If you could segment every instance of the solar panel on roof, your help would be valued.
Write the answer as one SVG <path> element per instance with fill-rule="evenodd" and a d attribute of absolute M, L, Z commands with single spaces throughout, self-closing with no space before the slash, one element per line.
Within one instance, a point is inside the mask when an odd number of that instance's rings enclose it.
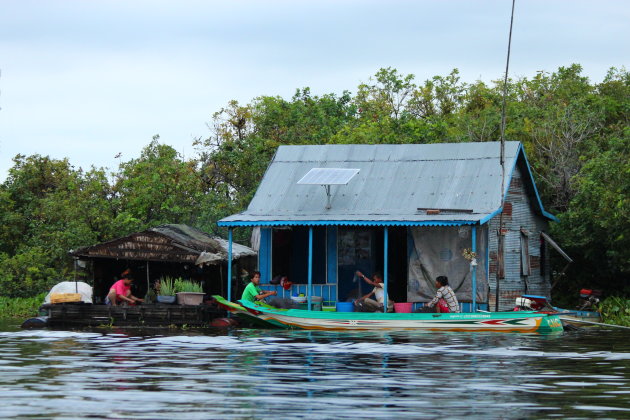
<path fill-rule="evenodd" d="M 296 184 L 323 185 L 346 185 L 361 169 L 346 168 L 311 168 Z"/>

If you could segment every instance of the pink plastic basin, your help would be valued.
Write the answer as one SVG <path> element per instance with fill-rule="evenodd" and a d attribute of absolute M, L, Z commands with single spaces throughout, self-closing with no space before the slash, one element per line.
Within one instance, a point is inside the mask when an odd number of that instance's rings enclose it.
<path fill-rule="evenodd" d="M 411 313 L 412 311 L 413 303 L 411 302 L 406 302 L 402 303 L 394 303 L 394 311 L 397 313 Z"/>

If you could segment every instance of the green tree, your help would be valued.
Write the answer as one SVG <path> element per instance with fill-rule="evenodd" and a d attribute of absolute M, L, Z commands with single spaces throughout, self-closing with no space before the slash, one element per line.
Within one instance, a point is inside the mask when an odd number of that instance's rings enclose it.
<path fill-rule="evenodd" d="M 11 297 L 31 297 L 48 290 L 61 279 L 59 272 L 54 266 L 60 262 L 55 260 L 44 246 L 38 247 L 28 247 L 23 249 L 19 252 L 12 256 L 5 254 L 0 254 L 0 287 L 2 291 L 1 295 Z"/>
<path fill-rule="evenodd" d="M 168 223 L 185 223 L 194 224 L 204 196 L 202 179 L 197 169 L 197 161 L 184 161 L 172 147 L 159 143 L 159 136 L 155 136 L 152 142 L 144 148 L 139 158 L 122 163 L 113 188 L 113 202 L 116 212 L 113 224 L 120 236 L 157 225 Z"/>
<path fill-rule="evenodd" d="M 0 187 L 0 283 L 5 293 L 16 294 L 43 292 L 49 283 L 66 277 L 71 264 L 67 250 L 100 242 L 165 223 L 187 223 L 215 233 L 224 234 L 215 221 L 246 208 L 278 146 L 338 143 L 420 143 L 499 140 L 503 81 L 463 83 L 456 68 L 446 76 L 435 76 L 421 83 L 391 67 L 381 69 L 366 83 L 359 84 L 355 93 L 316 95 L 307 88 L 298 89 L 289 101 L 275 96 L 260 96 L 244 106 L 233 100 L 212 116 L 209 137 L 194 141 L 199 154 L 195 159 L 185 160 L 171 147 L 160 143 L 157 135 L 138 158 L 122 163 L 114 174 L 112 186 L 104 169 L 78 170 L 67 161 L 38 156 L 17 156 L 5 182 Z M 553 228 L 553 233 L 575 258 L 571 288 L 600 278 L 616 285 L 627 281 L 630 262 L 628 236 L 628 182 L 630 99 L 630 75 L 626 69 L 611 68 L 604 80 L 596 85 L 584 76 L 581 66 L 575 65 L 508 81 L 506 138 L 524 143 L 545 206 L 561 218 Z M 248 230 L 236 230 L 237 240 L 247 241 Z"/>
<path fill-rule="evenodd" d="M 251 104 L 243 106 L 232 100 L 229 105 L 213 115 L 210 138 L 195 141 L 200 153 L 201 169 L 206 188 L 234 205 L 226 208 L 239 209 L 247 205 L 254 193 L 263 174 L 279 145 L 286 144 L 322 144 L 328 142 L 332 136 L 354 116 L 356 109 L 351 105 L 349 93 L 345 92 L 339 97 L 335 95 L 313 96 L 307 88 L 297 91 L 290 102 L 278 97 L 259 97 Z"/>
<path fill-rule="evenodd" d="M 103 239 L 108 239 L 112 217 L 108 199 L 108 184 L 103 170 L 92 169 L 88 174 L 76 169 L 66 160 L 56 160 L 36 155 L 27 157 L 18 154 L 6 180 L 0 187 L 0 214 L 3 222 L 0 231 L 0 241 L 2 248 L 0 255 L 0 280 L 3 294 L 25 296 L 46 291 L 50 285 L 66 277 L 71 269 L 71 262 L 67 251 Z"/>
<path fill-rule="evenodd" d="M 560 216 L 560 223 L 554 226 L 554 231 L 576 260 L 572 274 L 580 279 L 580 283 L 604 287 L 608 291 L 622 289 L 629 286 L 630 268 L 630 128 L 626 128 L 623 137 L 610 139 L 606 149 L 586 162 L 576 180 L 577 193 L 572 199 L 569 210 Z"/>
<path fill-rule="evenodd" d="M 219 201 L 215 204 L 225 212 L 214 212 L 217 218 L 240 211 L 246 207 L 278 146 L 284 144 L 350 143 L 355 144 L 455 142 L 464 141 L 499 141 L 504 81 L 463 83 L 456 69 L 446 76 L 436 76 L 416 85 L 414 75 L 405 75 L 392 68 L 380 69 L 367 83 L 360 84 L 355 95 L 312 97 L 308 89 L 302 89 L 289 101 L 276 97 L 261 97 L 244 106 L 233 103 L 215 115 L 213 135 L 205 144 L 203 167 L 209 190 L 218 191 Z M 545 206 L 562 219 L 555 231 L 561 242 L 566 239 L 573 253 L 585 254 L 601 252 L 597 245 L 570 235 L 565 223 L 570 214 L 586 216 L 589 206 L 585 189 L 596 177 L 595 164 L 606 166 L 601 155 L 611 158 L 613 139 L 622 144 L 627 144 L 626 130 L 630 106 L 630 77 L 625 69 L 611 69 L 602 83 L 593 85 L 584 75 L 582 67 L 576 64 L 549 72 L 539 72 L 530 78 L 508 79 L 506 139 L 524 143 Z M 614 221 L 626 223 L 603 212 L 591 216 L 608 220 L 606 225 L 578 224 L 585 238 L 612 233 Z M 600 261 L 609 273 L 621 274 L 621 260 L 628 261 L 618 245 L 609 244 L 610 255 Z M 596 273 L 583 262 L 575 265 L 578 273 Z M 612 187 L 602 183 L 600 187 L 612 192 Z"/>

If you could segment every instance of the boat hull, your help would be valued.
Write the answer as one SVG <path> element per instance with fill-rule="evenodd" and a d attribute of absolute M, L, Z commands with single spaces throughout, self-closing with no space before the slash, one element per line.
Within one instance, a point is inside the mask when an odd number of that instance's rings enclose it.
<path fill-rule="evenodd" d="M 292 309 L 286 310 L 275 310 L 259 306 L 249 302 L 242 302 L 243 306 L 260 319 L 276 327 L 295 329 L 320 330 L 347 330 L 351 331 L 364 330 L 409 330 L 479 332 L 489 331 L 531 333 L 554 333 L 563 331 L 562 323 L 557 315 L 528 312 L 429 314 L 425 313 L 399 313 L 323 312 Z"/>
<path fill-rule="evenodd" d="M 561 317 L 563 323 L 575 327 L 583 327 L 596 325 L 598 323 L 602 322 L 600 313 L 594 311 L 574 310 L 570 310 L 559 308 L 554 307 L 553 309 L 557 311 L 557 315 Z"/>
<path fill-rule="evenodd" d="M 241 320 L 251 325 L 265 328 L 276 327 L 261 319 L 257 316 L 249 312 L 246 308 L 239 304 L 229 301 L 218 295 L 214 295 L 213 297 L 216 301 L 218 306 L 224 310 L 232 314 Z"/>

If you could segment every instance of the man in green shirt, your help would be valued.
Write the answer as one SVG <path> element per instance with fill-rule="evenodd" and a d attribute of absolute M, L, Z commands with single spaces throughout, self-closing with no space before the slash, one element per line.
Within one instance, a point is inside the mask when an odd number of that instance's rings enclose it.
<path fill-rule="evenodd" d="M 276 291 L 263 292 L 259 287 L 260 281 L 260 276 L 261 276 L 259 271 L 254 271 L 251 280 L 244 290 L 242 295 L 241 300 L 246 300 L 251 302 L 260 301 L 264 299 L 269 296 L 273 296 L 278 295 Z"/>

